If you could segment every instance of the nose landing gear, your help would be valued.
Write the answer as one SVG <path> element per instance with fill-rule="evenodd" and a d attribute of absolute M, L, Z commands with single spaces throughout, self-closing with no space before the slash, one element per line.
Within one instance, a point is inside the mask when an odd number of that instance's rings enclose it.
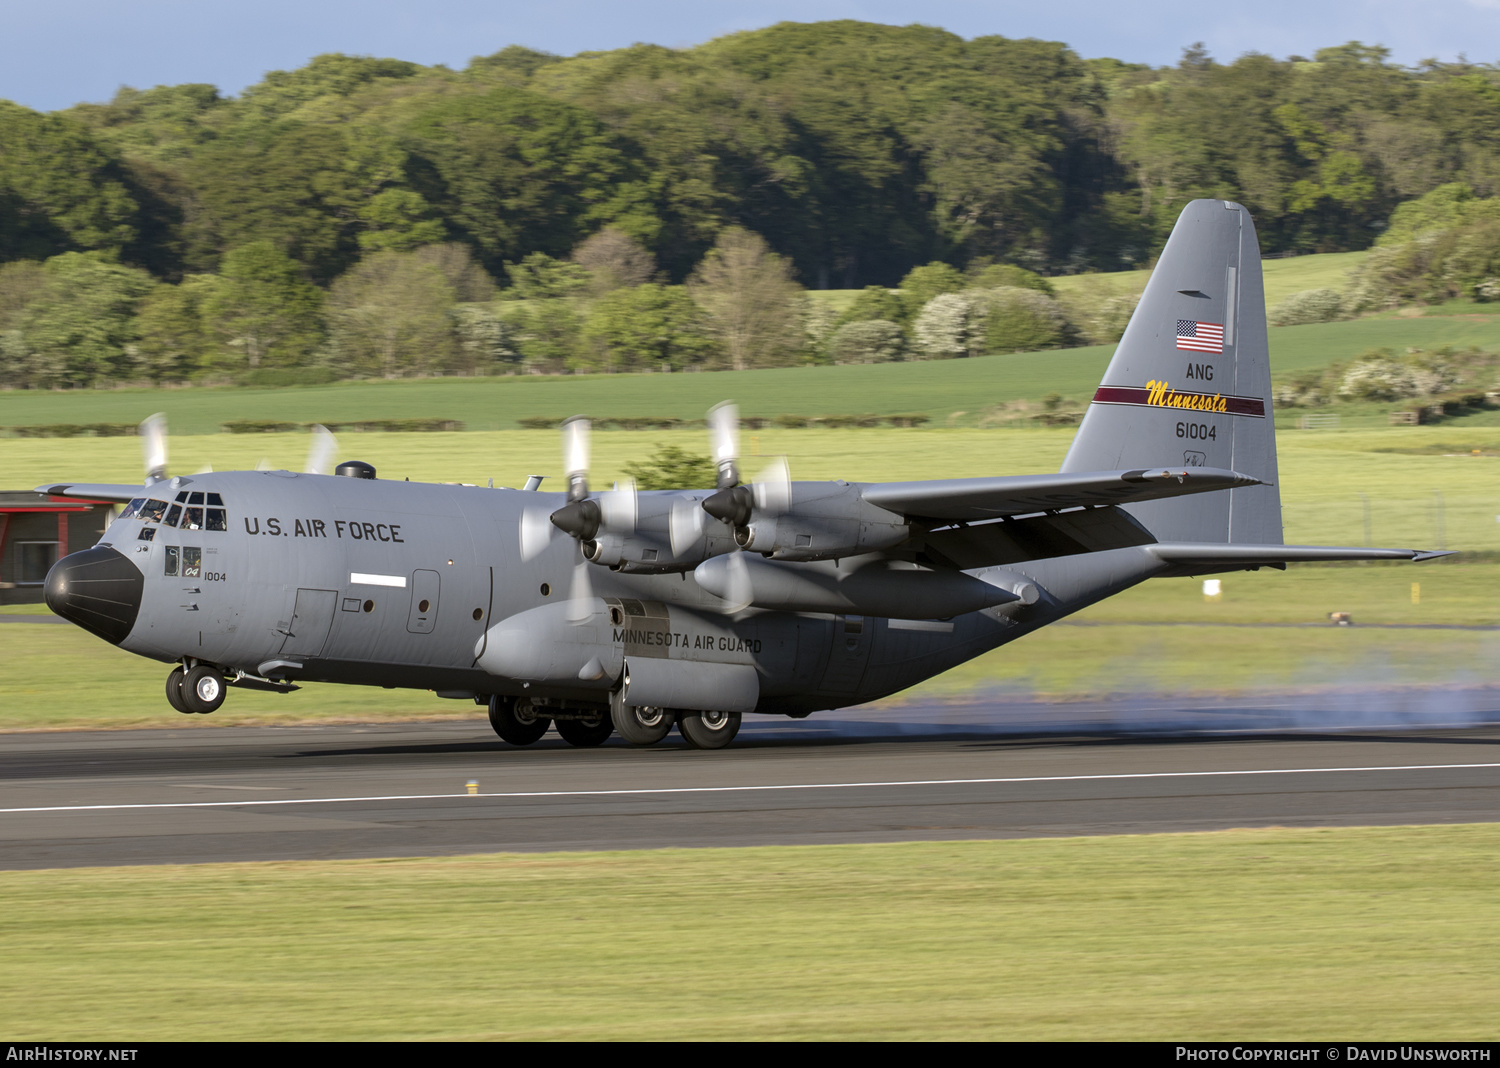
<path fill-rule="evenodd" d="M 217 710 L 222 704 L 226 695 L 226 684 L 223 675 L 216 669 L 208 665 L 200 664 L 186 670 L 180 666 L 176 667 L 169 673 L 166 683 L 166 696 L 169 703 L 176 711 L 186 714 L 208 714 Z"/>

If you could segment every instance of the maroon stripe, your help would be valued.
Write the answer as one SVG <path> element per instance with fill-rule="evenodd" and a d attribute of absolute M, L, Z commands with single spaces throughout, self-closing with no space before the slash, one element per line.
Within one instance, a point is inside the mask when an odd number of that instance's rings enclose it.
<path fill-rule="evenodd" d="M 1134 405 L 1165 408 L 1169 410 L 1192 411 L 1194 409 L 1178 409 L 1168 405 L 1152 405 L 1147 402 L 1151 391 L 1145 388 L 1133 387 L 1100 386 L 1093 399 L 1095 403 Z M 1259 397 L 1220 396 L 1226 402 L 1227 414 L 1265 418 L 1265 401 Z M 1181 391 L 1176 391 L 1179 395 L 1192 396 L 1214 396 Z"/>

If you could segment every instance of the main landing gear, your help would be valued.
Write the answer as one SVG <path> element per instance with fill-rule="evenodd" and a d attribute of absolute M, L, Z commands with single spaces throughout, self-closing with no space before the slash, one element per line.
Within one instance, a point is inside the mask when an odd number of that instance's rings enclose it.
<path fill-rule="evenodd" d="M 616 733 L 632 747 L 647 747 L 661 742 L 675 725 L 690 748 L 709 750 L 726 748 L 735 738 L 743 720 L 739 712 L 687 710 L 625 705 L 614 699 L 607 711 L 602 708 L 544 704 L 545 699 L 518 698 L 496 695 L 489 697 L 489 719 L 498 737 L 516 746 L 530 745 L 543 737 L 549 726 L 555 726 L 562 739 L 574 747 L 596 747 Z"/>
<path fill-rule="evenodd" d="M 191 668 L 175 667 L 169 674 L 166 681 L 166 696 L 169 703 L 176 711 L 186 714 L 208 714 L 214 712 L 222 705 L 226 695 L 226 683 L 222 674 L 216 669 L 208 665 L 200 664 Z"/>

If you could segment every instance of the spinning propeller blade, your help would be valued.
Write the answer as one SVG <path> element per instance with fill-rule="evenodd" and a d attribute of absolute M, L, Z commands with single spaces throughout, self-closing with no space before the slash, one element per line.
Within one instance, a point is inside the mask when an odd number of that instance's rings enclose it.
<path fill-rule="evenodd" d="M 588 477 L 590 454 L 591 423 L 585 416 L 574 416 L 564 421 L 561 427 L 564 465 L 568 486 L 568 498 L 571 503 L 588 497 Z"/>
<path fill-rule="evenodd" d="M 709 410 L 706 421 L 710 431 L 717 476 L 716 488 L 720 490 L 731 488 L 739 484 L 738 458 L 739 452 L 739 415 L 737 406 L 731 402 L 722 402 Z"/>
<path fill-rule="evenodd" d="M 697 500 L 689 498 L 678 498 L 672 502 L 669 531 L 672 551 L 674 555 L 683 555 L 703 536 L 705 513 Z"/>
<path fill-rule="evenodd" d="M 638 508 L 636 484 L 633 479 L 628 479 L 621 483 L 617 483 L 615 488 L 600 495 L 599 500 L 603 528 L 617 534 L 626 534 L 633 533 L 637 524 Z"/>
<path fill-rule="evenodd" d="M 587 619 L 593 612 L 593 594 L 589 574 L 589 564 L 580 551 L 578 561 L 574 566 L 566 617 L 571 622 L 580 622 Z"/>
<path fill-rule="evenodd" d="M 164 413 L 154 413 L 139 424 L 138 433 L 141 438 L 143 457 L 146 474 L 146 484 L 150 484 L 165 479 L 168 459 L 167 438 L 167 423 Z"/>
<path fill-rule="evenodd" d="M 758 479 L 752 486 L 755 509 L 771 516 L 778 516 L 789 510 L 791 503 L 791 490 L 789 468 L 785 457 L 777 456 L 761 472 Z"/>
<path fill-rule="evenodd" d="M 519 526 L 520 555 L 523 561 L 531 561 L 547 549 L 557 529 L 551 521 L 550 515 L 545 509 L 527 508 L 522 514 Z"/>
<path fill-rule="evenodd" d="M 337 439 L 325 426 L 318 424 L 311 428 L 311 440 L 305 469 L 307 473 L 327 475 L 331 473 L 333 460 L 337 457 L 338 448 Z"/>

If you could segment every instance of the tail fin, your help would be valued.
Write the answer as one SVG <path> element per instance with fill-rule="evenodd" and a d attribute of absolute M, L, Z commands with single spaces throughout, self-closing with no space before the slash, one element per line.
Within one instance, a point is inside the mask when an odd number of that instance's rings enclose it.
<path fill-rule="evenodd" d="M 1253 222 L 1240 204 L 1207 199 L 1190 202 L 1182 211 L 1062 466 L 1063 473 L 1155 467 L 1204 466 L 1243 472 L 1261 480 L 1264 485 L 1125 506 L 1161 541 L 1277 543 L 1283 542 L 1260 254 Z"/>

